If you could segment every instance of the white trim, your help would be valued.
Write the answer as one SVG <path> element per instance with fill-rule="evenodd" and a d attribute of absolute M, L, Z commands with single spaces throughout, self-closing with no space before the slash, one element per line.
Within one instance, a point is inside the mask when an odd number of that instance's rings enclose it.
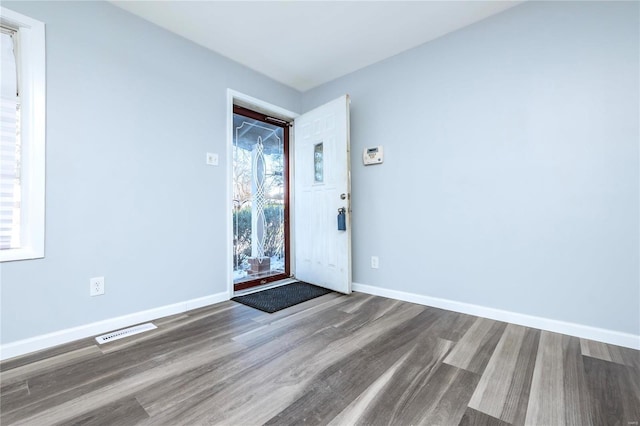
<path fill-rule="evenodd" d="M 640 336 L 627 333 L 545 318 L 471 304 L 461 302 L 383 288 L 353 282 L 352 287 L 353 291 L 395 299 L 448 310 L 539 329 L 568 335 L 630 348 L 640 350 Z"/>
<path fill-rule="evenodd" d="M 160 318 L 181 313 L 202 307 L 229 300 L 226 291 L 216 294 L 134 313 L 63 330 L 5 344 L 0 346 L 0 361 L 77 340 L 101 334 L 107 332 L 154 320 Z"/>
<path fill-rule="evenodd" d="M 244 105 L 246 105 L 250 108 L 256 109 L 266 114 L 285 119 L 292 120 L 299 116 L 299 114 L 254 97 L 242 93 L 231 89 L 227 89 L 228 100 L 231 99 L 231 120 L 233 117 L 233 104 L 234 100 L 239 102 Z M 230 133 L 233 137 L 232 126 L 232 120 L 231 125 Z"/>
<path fill-rule="evenodd" d="M 226 160 L 226 179 L 227 231 L 226 235 L 227 247 L 227 290 L 229 299 L 234 297 L 233 282 L 233 206 L 232 202 L 233 194 L 233 160 L 232 156 L 233 132 L 233 108 L 234 102 L 239 101 L 244 106 L 248 106 L 279 118 L 288 119 L 295 119 L 299 114 L 293 112 L 259 99 L 242 93 L 229 88 L 227 91 L 227 129 Z M 292 233 L 289 241 L 293 240 Z M 290 150 L 292 144 L 290 140 Z"/>
<path fill-rule="evenodd" d="M 19 49 L 19 76 L 21 96 L 21 120 L 22 156 L 22 194 L 21 243 L 22 247 L 0 251 L 0 262 L 40 258 L 44 258 L 45 240 L 45 183 L 46 91 L 46 70 L 45 27 L 44 23 L 0 6 L 0 20 L 3 24 L 17 29 Z"/>

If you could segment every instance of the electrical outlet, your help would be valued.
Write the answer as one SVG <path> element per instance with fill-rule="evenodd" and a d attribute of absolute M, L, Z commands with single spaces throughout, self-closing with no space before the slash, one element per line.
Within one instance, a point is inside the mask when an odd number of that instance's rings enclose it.
<path fill-rule="evenodd" d="M 207 153 L 206 156 L 206 164 L 216 166 L 219 164 L 219 157 L 217 153 Z"/>
<path fill-rule="evenodd" d="M 94 296 L 103 295 L 105 292 L 105 281 L 104 277 L 95 277 L 90 279 L 90 296 Z"/>
<path fill-rule="evenodd" d="M 371 268 L 376 269 L 380 268 L 379 267 L 379 260 L 378 256 L 371 256 Z"/>

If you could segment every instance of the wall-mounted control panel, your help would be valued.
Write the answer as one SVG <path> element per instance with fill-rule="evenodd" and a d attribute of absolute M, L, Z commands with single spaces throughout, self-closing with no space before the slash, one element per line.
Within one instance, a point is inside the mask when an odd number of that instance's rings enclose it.
<path fill-rule="evenodd" d="M 365 148 L 363 152 L 363 162 L 365 166 L 377 164 L 381 164 L 383 161 L 383 148 L 384 147 L 380 146 Z"/>

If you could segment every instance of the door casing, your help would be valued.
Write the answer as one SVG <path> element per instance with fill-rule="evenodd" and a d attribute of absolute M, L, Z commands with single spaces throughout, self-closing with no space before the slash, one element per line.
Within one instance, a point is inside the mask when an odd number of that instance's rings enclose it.
<path fill-rule="evenodd" d="M 225 147 L 226 151 L 226 200 L 227 222 L 226 226 L 227 258 L 227 290 L 229 298 L 234 297 L 233 268 L 233 217 L 232 213 L 233 207 L 232 201 L 233 195 L 233 172 L 232 168 L 233 160 L 232 156 L 233 134 L 233 105 L 238 105 L 284 120 L 293 121 L 299 114 L 293 112 L 259 99 L 231 89 L 227 89 L 227 142 Z M 295 264 L 293 260 L 295 245 L 295 236 L 294 229 L 295 213 L 293 206 L 294 171 L 295 166 L 294 162 L 290 161 L 289 179 L 290 209 L 290 245 L 289 250 L 290 254 L 291 276 L 295 275 Z M 289 156 L 293 159 L 295 146 L 292 128 L 289 128 Z"/>

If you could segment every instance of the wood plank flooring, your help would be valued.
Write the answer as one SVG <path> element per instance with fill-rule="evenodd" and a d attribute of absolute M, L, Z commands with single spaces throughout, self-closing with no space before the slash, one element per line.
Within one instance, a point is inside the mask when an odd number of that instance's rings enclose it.
<path fill-rule="evenodd" d="M 0 425 L 290 425 L 294 424 L 369 425 L 637 425 L 640 420 L 640 352 L 634 350 L 404 302 L 357 293 L 347 296 L 329 294 L 271 315 L 231 301 L 155 321 L 158 329 L 99 346 L 90 338 L 0 363 Z"/>

